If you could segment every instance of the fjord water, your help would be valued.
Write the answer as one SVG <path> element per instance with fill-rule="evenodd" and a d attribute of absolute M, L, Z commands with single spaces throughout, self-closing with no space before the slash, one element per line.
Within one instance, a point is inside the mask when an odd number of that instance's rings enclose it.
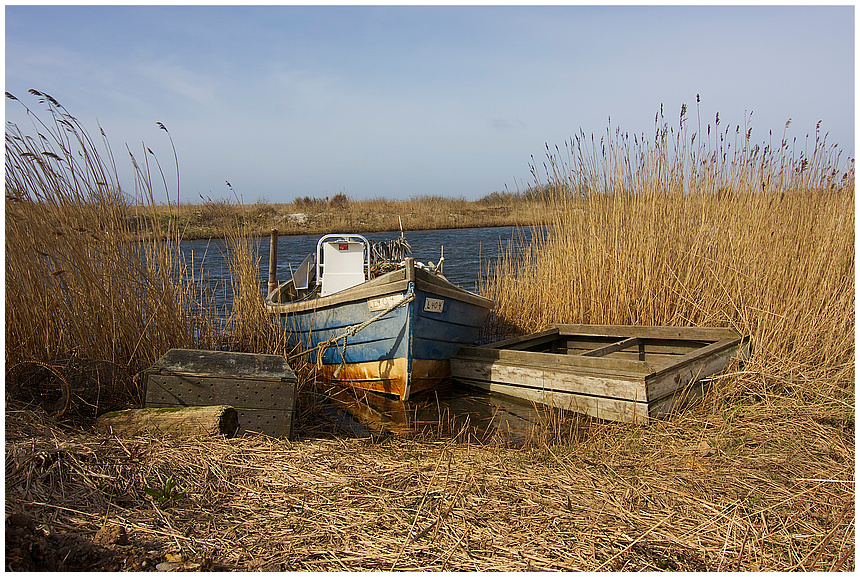
<path fill-rule="evenodd" d="M 490 228 L 437 230 L 431 231 L 408 231 L 403 234 L 412 249 L 412 255 L 416 261 L 426 264 L 430 262 L 437 264 L 444 248 L 443 274 L 452 283 L 473 292 L 477 290 L 479 281 L 513 239 L 515 247 L 522 241 L 530 242 L 532 233 L 531 228 L 495 227 Z M 182 242 L 180 247 L 188 267 L 204 282 L 217 310 L 228 312 L 232 301 L 232 292 L 228 262 L 228 243 L 223 240 L 195 240 Z M 288 280 L 307 255 L 315 252 L 319 236 L 315 235 L 279 236 L 277 254 L 277 281 L 282 282 Z M 269 238 L 259 238 L 248 241 L 256 244 L 259 258 L 259 275 L 262 293 L 267 287 L 270 244 Z M 399 238 L 400 231 L 371 233 L 362 235 L 374 242 Z"/>

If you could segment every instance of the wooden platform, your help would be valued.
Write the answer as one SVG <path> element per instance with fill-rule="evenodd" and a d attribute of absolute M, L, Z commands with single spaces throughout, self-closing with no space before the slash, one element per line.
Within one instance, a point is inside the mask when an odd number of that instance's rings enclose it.
<path fill-rule="evenodd" d="M 229 405 L 237 410 L 239 423 L 238 436 L 247 433 L 263 433 L 272 437 L 291 437 L 297 394 L 296 376 L 283 356 L 184 349 L 172 349 L 147 370 L 146 407 L 171 407 Z"/>
<path fill-rule="evenodd" d="M 477 347 L 463 347 L 451 359 L 452 376 L 456 380 L 475 387 L 609 420 L 642 423 L 678 409 L 686 402 L 704 393 L 703 379 L 722 370 L 736 357 L 747 359 L 750 353 L 749 339 L 729 328 L 687 327 L 651 327 L 608 325 L 578 325 L 556 324 L 541 332 Z"/>

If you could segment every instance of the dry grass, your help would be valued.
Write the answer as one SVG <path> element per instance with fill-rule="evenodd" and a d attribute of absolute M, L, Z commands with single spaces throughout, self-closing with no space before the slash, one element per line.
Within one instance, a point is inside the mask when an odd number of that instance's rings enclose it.
<path fill-rule="evenodd" d="M 390 437 L 384 440 L 310 436 L 293 442 L 263 438 L 224 440 L 117 439 L 59 430 L 28 415 L 7 413 L 7 512 L 25 511 L 41 527 L 91 538 L 102 526 L 119 526 L 129 533 L 129 543 L 95 556 L 102 568 L 137 569 L 179 556 L 191 568 L 238 570 L 447 570 L 451 571 L 588 570 L 849 570 L 853 568 L 853 447 L 847 430 L 843 444 L 785 445 L 777 439 L 809 437 L 805 421 L 758 419 L 735 414 L 728 425 L 720 415 L 693 414 L 646 429 L 581 422 L 578 443 L 517 450 L 480 445 Z M 162 488 L 172 478 L 183 495 L 159 503 L 144 490 Z M 743 435 L 740 446 L 721 437 L 727 430 Z M 817 425 L 815 435 L 831 438 L 828 425 Z"/>

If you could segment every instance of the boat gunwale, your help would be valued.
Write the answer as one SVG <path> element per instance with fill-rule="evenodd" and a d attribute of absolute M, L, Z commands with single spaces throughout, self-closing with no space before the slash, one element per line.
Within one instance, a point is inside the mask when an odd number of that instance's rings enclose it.
<path fill-rule="evenodd" d="M 271 314 L 295 314 L 309 312 L 355 302 L 408 290 L 409 282 L 404 268 L 386 274 L 366 282 L 330 295 L 286 302 L 271 302 L 267 295 L 266 306 Z M 493 301 L 457 286 L 422 269 L 415 268 L 415 290 L 453 299 L 469 304 L 492 310 L 494 305 Z M 289 280 L 279 286 L 277 290 L 293 281 Z"/>

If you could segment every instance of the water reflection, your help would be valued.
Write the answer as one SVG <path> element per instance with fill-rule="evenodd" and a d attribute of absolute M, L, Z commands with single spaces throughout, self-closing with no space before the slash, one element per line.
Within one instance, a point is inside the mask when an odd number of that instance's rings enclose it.
<path fill-rule="evenodd" d="M 337 385 L 320 385 L 320 393 L 341 412 L 335 416 L 338 427 L 347 433 L 362 437 L 390 433 L 401 436 L 428 434 L 438 437 L 509 446 L 522 446 L 542 424 L 541 409 L 532 403 L 493 393 L 472 389 L 454 381 L 449 387 L 424 394 L 405 402 L 393 397 Z"/>

